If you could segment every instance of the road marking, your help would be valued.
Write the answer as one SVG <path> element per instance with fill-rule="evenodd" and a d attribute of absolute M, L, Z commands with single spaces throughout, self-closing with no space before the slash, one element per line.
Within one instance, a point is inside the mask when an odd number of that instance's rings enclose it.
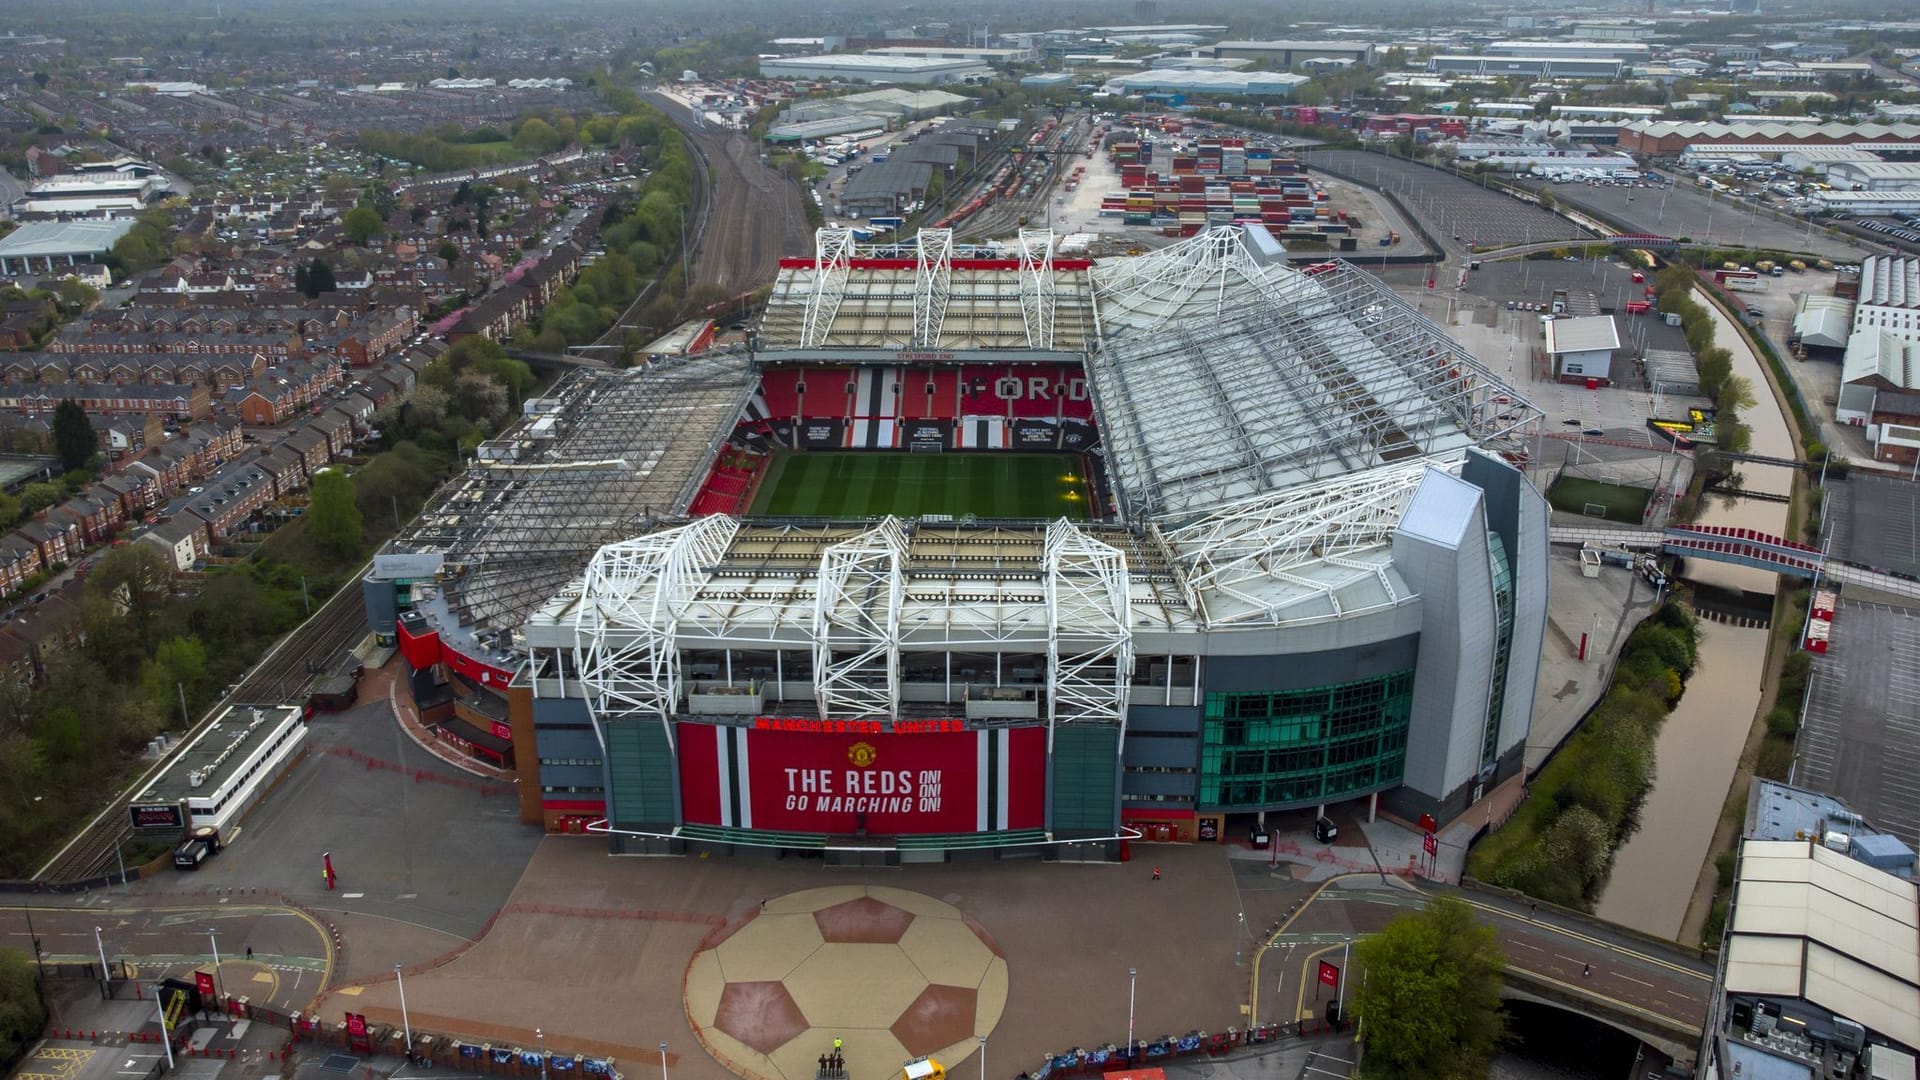
<path fill-rule="evenodd" d="M 1613 972 L 1614 977 L 1626 980 L 1648 988 L 1653 988 L 1653 984 L 1631 976 L 1628 976 L 1618 972 Z"/>
<path fill-rule="evenodd" d="M 1665 992 L 1670 995 L 1682 998 L 1684 1000 L 1694 1000 L 1689 996 L 1679 991 L 1668 989 Z"/>
<path fill-rule="evenodd" d="M 1553 954 L 1556 958 L 1568 961 L 1572 963 L 1579 963 L 1584 964 L 1588 962 L 1579 958 L 1556 953 Z"/>
<path fill-rule="evenodd" d="M 1545 951 L 1542 947 L 1523 941 L 1515 940 L 1508 943 L 1509 944 L 1527 948 L 1537 951 Z"/>
<path fill-rule="evenodd" d="M 404 900 L 409 900 L 417 898 L 418 894 L 416 893 L 405 893 L 401 894 L 398 894 L 397 899 Z"/>
<path fill-rule="evenodd" d="M 360 899 L 366 895 L 362 892 L 342 893 L 342 899 Z"/>

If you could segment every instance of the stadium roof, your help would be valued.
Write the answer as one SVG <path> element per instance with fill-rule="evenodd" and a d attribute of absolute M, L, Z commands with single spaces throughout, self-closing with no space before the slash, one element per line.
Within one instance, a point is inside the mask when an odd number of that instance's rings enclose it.
<path fill-rule="evenodd" d="M 448 605 L 462 622 L 507 631 L 574 577 L 599 546 L 642 532 L 686 504 L 754 386 L 745 352 L 719 351 L 621 371 L 586 370 L 556 386 L 548 398 L 528 402 L 528 416 L 500 436 L 484 444 L 463 475 L 445 485 L 387 552 L 441 554 Z"/>
<path fill-rule="evenodd" d="M 110 250 L 117 241 L 131 231 L 136 223 L 132 218 L 63 222 L 35 222 L 22 225 L 12 233 L 0 239 L 0 259 L 96 255 Z"/>
<path fill-rule="evenodd" d="M 1185 520 L 1310 483 L 1498 441 L 1539 418 L 1525 400 L 1377 280 L 1340 262 L 1312 275 L 1255 260 L 1239 228 L 1212 229 L 1178 245 L 1095 271 L 1097 310 L 1106 344 L 1086 361 L 1112 477 L 1123 505 L 1133 519 Z"/>
<path fill-rule="evenodd" d="M 832 347 L 882 349 L 1015 349 L 1085 351 L 1095 340 L 1088 262 L 1052 259 L 1053 233 L 1022 231 L 1016 257 L 973 259 L 956 257 L 951 230 L 923 229 L 911 243 L 858 248 L 849 229 L 823 229 L 818 232 L 813 259 L 784 260 L 760 324 L 760 348 L 768 350 Z"/>

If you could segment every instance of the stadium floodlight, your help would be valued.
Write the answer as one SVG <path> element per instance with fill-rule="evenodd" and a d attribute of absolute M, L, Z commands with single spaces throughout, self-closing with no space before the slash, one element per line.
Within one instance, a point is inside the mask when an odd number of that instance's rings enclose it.
<path fill-rule="evenodd" d="M 815 692 L 821 718 L 838 719 L 897 715 L 900 697 L 899 620 L 904 592 L 904 571 L 909 545 L 901 520 L 889 515 L 868 531 L 825 548 L 821 558 L 813 624 Z"/>

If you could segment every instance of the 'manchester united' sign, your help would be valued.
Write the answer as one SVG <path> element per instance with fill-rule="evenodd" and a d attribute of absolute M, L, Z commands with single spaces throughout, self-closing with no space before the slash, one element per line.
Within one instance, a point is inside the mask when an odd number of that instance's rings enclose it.
<path fill-rule="evenodd" d="M 968 732 L 958 720 L 883 725 L 854 722 L 802 721 L 762 718 L 749 728 L 688 723 L 677 724 L 683 813 L 686 823 L 805 833 L 886 835 L 979 832 L 1044 827 L 1045 732 L 1042 727 Z"/>

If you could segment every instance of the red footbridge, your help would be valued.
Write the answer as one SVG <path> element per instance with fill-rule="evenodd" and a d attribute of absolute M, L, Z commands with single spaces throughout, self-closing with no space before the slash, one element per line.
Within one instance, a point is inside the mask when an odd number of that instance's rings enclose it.
<path fill-rule="evenodd" d="M 1823 556 L 1820 549 L 1752 529 L 1685 524 L 1671 526 L 1664 530 L 1582 526 L 1556 527 L 1551 530 L 1551 542 L 1600 548 L 1609 547 L 1639 550 L 1658 550 L 1667 554 L 1739 565 L 1804 578 L 1813 578 L 1816 573 L 1825 580 L 1864 587 L 1899 596 L 1920 598 L 1920 580 Z"/>

